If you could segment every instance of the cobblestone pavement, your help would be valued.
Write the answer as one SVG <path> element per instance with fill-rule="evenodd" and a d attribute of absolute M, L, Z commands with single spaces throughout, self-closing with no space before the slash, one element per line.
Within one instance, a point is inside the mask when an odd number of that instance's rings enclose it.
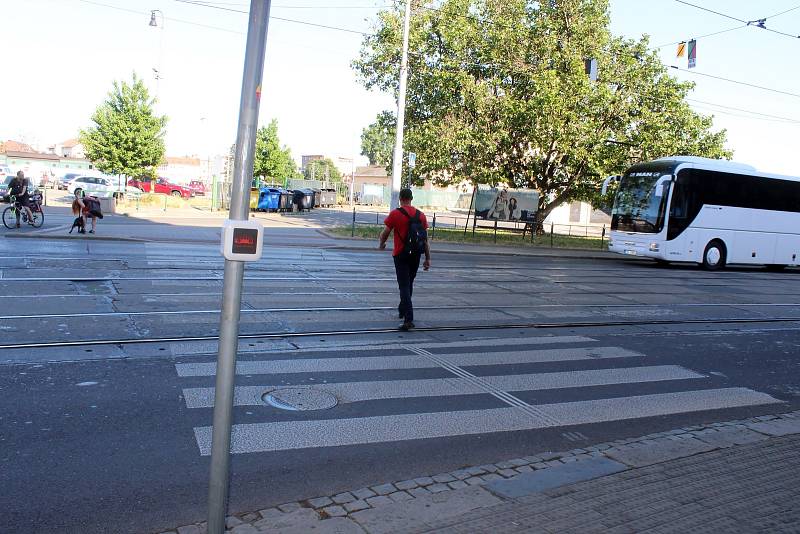
<path fill-rule="evenodd" d="M 796 435 L 679 459 L 544 491 L 509 502 L 467 513 L 460 518 L 431 523 L 428 532 L 444 533 L 511 532 L 571 533 L 685 533 L 689 532 L 730 533 L 800 533 L 800 485 L 796 482 L 800 469 L 800 436 Z"/>
<path fill-rule="evenodd" d="M 800 533 L 800 411 L 733 421 L 694 426 L 557 453 L 542 454 L 460 469 L 452 472 L 379 485 L 283 505 L 228 518 L 228 532 L 235 534 L 282 533 L 439 533 L 523 532 L 546 533 L 756 533 Z M 205 534 L 206 523 L 187 525 L 163 534 Z"/>

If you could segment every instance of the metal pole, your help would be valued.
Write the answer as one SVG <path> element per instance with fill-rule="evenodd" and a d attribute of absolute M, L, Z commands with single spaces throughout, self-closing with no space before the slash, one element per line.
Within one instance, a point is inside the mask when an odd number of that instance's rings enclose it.
<path fill-rule="evenodd" d="M 553 246 L 553 239 L 554 227 L 554 223 L 551 222 L 550 237 L 550 241 L 551 249 Z"/>
<path fill-rule="evenodd" d="M 354 237 L 355 226 L 356 218 L 356 210 L 354 206 L 353 209 L 352 222 L 351 233 L 351 237 Z"/>
<path fill-rule="evenodd" d="M 496 245 L 497 241 L 497 234 L 498 222 L 496 219 L 494 222 L 494 242 Z"/>
<path fill-rule="evenodd" d="M 473 210 L 475 199 L 477 188 L 478 187 L 474 185 L 472 194 L 466 222 L 465 221 L 464 236 L 466 237 L 469 221 L 470 214 L 473 214 L 473 220 L 475 216 Z M 474 224 L 473 226 L 473 235 L 474 233 Z"/>
<path fill-rule="evenodd" d="M 403 135 L 407 78 L 408 70 L 408 60 L 409 28 L 411 13 L 411 0 L 406 0 L 404 25 L 403 30 L 403 43 L 399 81 L 396 135 L 393 157 L 392 188 L 390 206 L 390 210 L 399 207 L 399 193 L 401 185 L 403 154 Z"/>
<path fill-rule="evenodd" d="M 432 234 L 432 240 L 435 236 L 436 222 L 436 214 L 435 211 L 433 215 Z"/>
<path fill-rule="evenodd" d="M 208 534 L 224 534 L 228 495 L 232 409 L 244 264 L 240 261 L 225 260 L 224 281 L 216 375 L 209 487 Z M 249 194 L 253 163 L 269 15 L 271 0 L 251 0 L 240 105 L 229 220 L 247 220 L 249 216 Z"/>

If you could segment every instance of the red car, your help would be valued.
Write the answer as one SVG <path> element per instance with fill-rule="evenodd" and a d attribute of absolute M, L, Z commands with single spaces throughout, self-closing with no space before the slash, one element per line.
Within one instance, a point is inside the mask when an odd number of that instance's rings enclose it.
<path fill-rule="evenodd" d="M 155 184 L 155 193 L 159 193 L 183 197 L 181 198 L 187 199 L 194 196 L 194 192 L 189 188 L 181 185 L 171 183 L 164 178 L 158 178 Z M 151 192 L 152 180 L 146 180 L 132 179 L 128 181 L 128 185 L 139 189 L 144 192 Z"/>
<path fill-rule="evenodd" d="M 195 195 L 199 196 L 203 196 L 207 193 L 207 188 L 205 183 L 199 180 L 191 180 L 188 187 L 193 191 Z"/>

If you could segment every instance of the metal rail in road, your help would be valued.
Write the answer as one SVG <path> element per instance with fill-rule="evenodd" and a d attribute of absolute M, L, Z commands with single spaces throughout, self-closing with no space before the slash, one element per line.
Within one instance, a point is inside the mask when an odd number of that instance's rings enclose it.
<path fill-rule="evenodd" d="M 795 317 L 727 318 L 638 320 L 566 322 L 560 323 L 511 323 L 488 325 L 462 325 L 419 327 L 413 331 L 428 332 L 527 329 L 586 328 L 625 326 L 704 324 L 739 324 L 800 323 L 800 318 Z M 1 344 L 0 350 L 13 349 L 46 348 L 81 346 L 146 344 L 179 342 L 214 341 L 220 337 L 216 335 L 195 336 L 147 338 L 108 339 L 104 340 L 90 339 L 68 341 Z M 240 334 L 238 339 L 271 339 L 381 334 L 398 332 L 397 328 L 378 328 L 376 329 L 364 329 L 298 332 L 271 332 L 247 334 Z"/>
<path fill-rule="evenodd" d="M 695 308 L 732 306 L 737 307 L 800 307 L 800 303 L 750 303 L 732 302 L 730 303 L 676 303 L 667 305 L 657 304 L 541 304 L 497 305 L 463 305 L 453 304 L 445 306 L 414 306 L 416 310 L 438 311 L 463 310 L 487 310 L 573 308 L 621 308 L 654 309 L 677 307 L 691 307 Z M 197 309 L 195 310 L 163 310 L 63 313 L 37 314 L 0 315 L 0 320 L 95 317 L 170 315 L 203 314 L 219 314 L 219 309 Z M 242 308 L 239 312 L 243 314 L 264 313 L 323 312 L 347 312 L 395 310 L 398 306 L 374 306 L 291 307 L 259 308 Z M 81 297 L 90 297 L 95 295 L 74 295 Z M 316 295 L 319 293 L 308 293 L 308 295 Z M 289 293 L 286 295 L 296 295 L 296 293 Z"/>

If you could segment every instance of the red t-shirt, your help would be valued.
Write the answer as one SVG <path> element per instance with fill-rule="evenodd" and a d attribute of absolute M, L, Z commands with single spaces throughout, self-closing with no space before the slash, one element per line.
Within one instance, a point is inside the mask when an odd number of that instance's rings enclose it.
<path fill-rule="evenodd" d="M 418 210 L 412 206 L 403 206 L 403 209 L 408 213 L 409 218 L 397 209 L 392 210 L 383 223 L 394 233 L 393 257 L 398 255 L 404 250 L 404 244 L 408 231 L 410 218 L 413 218 Z M 420 219 L 425 229 L 428 229 L 428 224 L 424 213 L 420 211 Z"/>

